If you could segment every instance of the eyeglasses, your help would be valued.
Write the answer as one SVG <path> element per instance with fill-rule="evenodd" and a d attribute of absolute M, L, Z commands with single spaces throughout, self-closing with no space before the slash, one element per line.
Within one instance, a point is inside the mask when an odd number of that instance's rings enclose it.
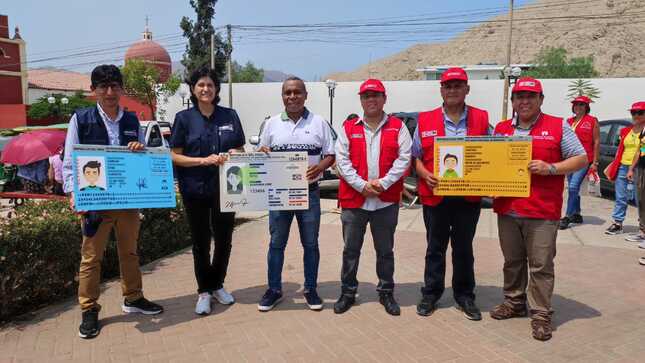
<path fill-rule="evenodd" d="M 645 110 L 632 110 L 631 113 L 632 116 L 641 116 L 645 115 Z"/>
<path fill-rule="evenodd" d="M 122 89 L 122 87 L 119 83 L 113 82 L 111 83 L 101 83 L 97 85 L 96 89 L 97 89 L 104 92 L 108 90 L 110 87 L 113 91 L 117 91 Z"/>

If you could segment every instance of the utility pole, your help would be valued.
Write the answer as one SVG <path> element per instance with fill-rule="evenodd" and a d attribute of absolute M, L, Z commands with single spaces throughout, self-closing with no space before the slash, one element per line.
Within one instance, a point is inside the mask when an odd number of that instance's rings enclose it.
<path fill-rule="evenodd" d="M 214 43 L 215 35 L 214 30 L 211 34 L 210 39 L 210 66 L 211 70 L 215 68 L 215 54 Z"/>
<path fill-rule="evenodd" d="M 227 73 L 228 77 L 229 97 L 229 107 L 232 108 L 233 106 L 233 90 L 232 85 L 233 81 L 232 70 L 232 57 L 231 57 L 233 49 L 232 42 L 232 27 L 229 23 L 227 26 L 227 36 L 228 42 L 227 53 Z"/>
<path fill-rule="evenodd" d="M 508 43 L 506 59 L 506 66 L 504 69 L 504 90 L 502 116 L 503 120 L 507 119 L 508 110 L 508 106 L 509 90 L 510 84 L 509 73 L 511 69 L 511 62 L 512 40 L 513 18 L 514 1 L 510 0 L 509 19 Z"/>

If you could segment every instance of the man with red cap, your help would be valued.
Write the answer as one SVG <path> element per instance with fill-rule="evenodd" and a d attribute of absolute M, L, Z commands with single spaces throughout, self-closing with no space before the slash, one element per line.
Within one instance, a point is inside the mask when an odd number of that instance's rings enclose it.
<path fill-rule="evenodd" d="M 349 310 L 354 303 L 358 285 L 357 274 L 361 250 L 367 225 L 369 221 L 377 257 L 376 270 L 379 281 L 377 287 L 380 302 L 388 314 L 400 316 L 400 308 L 393 295 L 394 287 L 394 235 L 398 220 L 399 204 L 403 187 L 403 180 L 409 168 L 411 139 L 408 130 L 400 119 L 388 115 L 383 111 L 387 99 L 385 87 L 380 80 L 369 79 L 360 86 L 359 96 L 363 111 L 363 117 L 346 120 L 343 125 L 343 131 L 339 132 L 336 148 L 336 160 L 340 178 L 338 199 L 342 208 L 341 217 L 344 245 L 341 276 L 342 294 L 334 306 L 335 313 L 340 314 Z"/>
<path fill-rule="evenodd" d="M 549 340 L 552 335 L 552 318 L 551 300 L 554 284 L 554 260 L 556 252 L 556 239 L 563 201 L 564 176 L 585 167 L 588 161 L 585 150 L 570 125 L 562 119 L 542 113 L 541 108 L 544 98 L 541 82 L 532 78 L 523 78 L 518 80 L 513 89 L 511 98 L 515 117 L 497 124 L 494 135 L 509 136 L 532 136 L 532 159 L 527 166 L 531 176 L 531 188 L 529 197 L 523 198 L 502 197 L 494 199 L 494 210 L 498 215 L 498 229 L 501 248 L 504 258 L 504 302 L 489 312 L 492 318 L 499 320 L 527 316 L 527 299 L 530 308 L 532 335 L 537 340 Z"/>
<path fill-rule="evenodd" d="M 412 152 L 418 177 L 418 191 L 423 207 L 423 214 L 426 231 L 427 247 L 425 259 L 424 285 L 421 290 L 423 296 L 417 306 L 417 313 L 422 316 L 428 316 L 433 313 L 445 289 L 446 252 L 449 241 L 451 240 L 453 272 L 452 283 L 453 295 L 458 307 L 468 320 L 481 320 L 481 313 L 475 302 L 475 284 L 473 248 L 472 244 L 481 210 L 479 197 L 442 197 L 434 195 L 433 188 L 441 181 L 434 168 L 434 145 L 436 137 L 449 136 L 477 136 L 488 135 L 489 124 L 487 111 L 466 105 L 465 99 L 470 90 L 466 72 L 460 68 L 451 68 L 442 73 L 440 90 L 444 105 L 431 111 L 420 113 L 417 128 L 414 133 Z"/>
<path fill-rule="evenodd" d="M 632 236 L 628 236 L 625 240 L 633 242 L 640 242 L 639 247 L 645 249 L 645 131 L 640 131 L 638 141 L 638 147 L 635 152 L 633 159 L 627 174 L 627 180 L 635 182 L 637 194 L 639 219 L 639 233 Z M 645 125 L 645 102 L 635 102 L 630 109 L 634 125 Z"/>
<path fill-rule="evenodd" d="M 580 188 L 587 174 L 591 172 L 596 173 L 599 161 L 600 141 L 600 134 L 598 120 L 594 117 L 590 115 L 590 104 L 592 101 L 588 96 L 580 96 L 572 100 L 572 112 L 576 115 L 566 120 L 575 132 L 584 148 L 588 158 L 588 166 L 581 169 L 567 176 L 568 184 L 568 196 L 565 216 L 560 220 L 560 229 L 567 229 L 570 224 L 579 224 L 583 223 L 583 219 L 581 215 L 580 196 Z"/>

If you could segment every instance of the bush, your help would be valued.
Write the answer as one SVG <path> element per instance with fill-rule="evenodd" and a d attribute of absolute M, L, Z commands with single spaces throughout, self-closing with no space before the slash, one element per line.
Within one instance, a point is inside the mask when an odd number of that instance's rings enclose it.
<path fill-rule="evenodd" d="M 16 217 L 9 219 L 0 220 L 0 322 L 20 314 L 33 310 L 56 301 L 77 294 L 77 277 L 80 260 L 81 231 L 78 217 L 69 211 L 67 202 L 57 201 L 35 202 L 29 201 L 16 209 Z M 176 209 L 150 209 L 142 210 L 143 217 L 139 239 L 140 263 L 145 264 L 183 248 L 191 244 L 189 228 L 182 205 L 179 201 Z M 107 245 L 102 266 L 102 276 L 105 280 L 119 275 L 119 269 L 116 243 L 113 235 Z"/>

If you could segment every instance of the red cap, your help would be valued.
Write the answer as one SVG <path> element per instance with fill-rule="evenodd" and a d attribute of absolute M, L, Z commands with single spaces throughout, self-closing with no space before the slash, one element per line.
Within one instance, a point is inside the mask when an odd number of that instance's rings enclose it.
<path fill-rule="evenodd" d="M 385 88 L 383 84 L 380 80 L 374 79 L 368 79 L 362 83 L 360 87 L 359 94 L 362 94 L 369 91 L 374 92 L 379 92 L 385 94 L 386 92 Z"/>
<path fill-rule="evenodd" d="M 645 102 L 643 101 L 639 102 L 637 102 L 633 104 L 630 110 L 631 111 L 645 111 Z"/>
<path fill-rule="evenodd" d="M 518 79 L 512 90 L 512 93 L 524 92 L 543 93 L 543 89 L 540 81 L 536 79 L 528 77 Z"/>
<path fill-rule="evenodd" d="M 584 103 L 588 105 L 589 104 L 593 102 L 589 97 L 585 96 L 578 96 L 580 97 L 576 97 L 573 101 L 572 99 L 571 103 Z"/>
<path fill-rule="evenodd" d="M 449 81 L 456 80 L 464 81 L 468 82 L 468 78 L 467 74 L 464 69 L 457 67 L 453 67 L 455 68 L 450 68 L 446 70 L 446 71 L 442 73 L 440 83 L 445 83 Z"/>

